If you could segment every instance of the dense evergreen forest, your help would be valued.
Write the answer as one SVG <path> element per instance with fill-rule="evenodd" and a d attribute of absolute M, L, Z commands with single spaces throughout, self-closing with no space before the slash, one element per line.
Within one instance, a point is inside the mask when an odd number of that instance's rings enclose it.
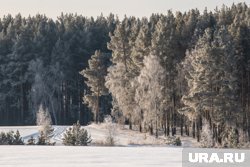
<path fill-rule="evenodd" d="M 184 13 L 168 11 L 164 14 L 152 14 L 150 18 L 124 17 L 121 21 L 111 13 L 108 17 L 100 16 L 95 19 L 71 14 L 63 14 L 56 20 L 50 19 L 43 15 L 25 18 L 20 15 L 14 17 L 10 15 L 4 16 L 0 21 L 0 125 L 24 125 L 35 124 L 36 114 L 40 105 L 48 109 L 54 124 L 71 124 L 79 120 L 83 124 L 87 124 L 91 121 L 101 122 L 106 114 L 111 114 L 117 122 L 129 124 L 131 128 L 137 129 L 141 131 L 148 131 L 157 136 L 160 131 L 167 135 L 175 135 L 180 128 L 180 135 L 191 135 L 199 140 L 208 141 L 210 136 L 213 140 L 213 145 L 231 146 L 235 143 L 250 141 L 250 8 L 244 3 L 234 4 L 230 7 L 224 6 L 216 9 L 212 12 L 193 9 Z"/>
<path fill-rule="evenodd" d="M 101 16 L 96 19 L 69 14 L 63 14 L 55 21 L 43 15 L 37 15 L 33 17 L 23 18 L 20 14 L 14 17 L 10 15 L 4 16 L 0 21 L 0 82 L 0 125 L 22 125 L 35 124 L 35 117 L 41 103 L 48 108 L 51 114 L 54 124 L 70 124 L 79 120 L 86 125 L 92 118 L 90 110 L 82 102 L 82 97 L 90 91 L 84 83 L 84 77 L 78 73 L 83 69 L 88 68 L 88 60 L 97 49 L 109 54 L 112 52 L 107 49 L 107 43 L 110 39 L 109 32 L 113 32 L 118 21 L 113 14 L 106 18 Z"/>

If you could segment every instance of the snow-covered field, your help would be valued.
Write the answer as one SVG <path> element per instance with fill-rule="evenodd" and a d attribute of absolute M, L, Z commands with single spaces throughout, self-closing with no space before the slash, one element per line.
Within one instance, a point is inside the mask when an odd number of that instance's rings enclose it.
<path fill-rule="evenodd" d="M 182 159 L 181 148 L 152 147 L 77 147 L 55 146 L 0 146 L 0 166 L 3 167 L 101 167 L 154 167 L 159 166 L 180 167 L 182 166 L 181 159 Z"/>
<path fill-rule="evenodd" d="M 159 139 L 157 139 L 153 136 L 152 136 L 147 133 L 139 133 L 138 131 L 130 130 L 126 127 L 122 126 L 117 126 L 115 136 L 116 145 L 118 146 L 139 145 L 143 145 L 166 146 L 166 139 L 163 137 L 159 137 Z M 107 129 L 105 125 L 105 124 L 93 124 L 86 126 L 83 128 L 87 129 L 92 139 L 92 145 L 98 145 L 101 143 L 105 142 L 105 140 L 107 133 Z M 38 132 L 39 127 L 35 126 L 10 126 L 6 127 L 2 126 L 1 128 L 0 126 L 0 132 L 6 132 L 19 130 L 20 133 L 22 137 L 25 142 L 32 136 L 35 138 L 37 138 L 39 134 L 39 130 Z M 62 145 L 62 142 L 63 134 L 68 127 L 69 126 L 53 126 L 54 130 L 54 135 L 51 141 L 55 141 L 57 146 L 58 145 Z M 186 138 L 182 138 L 182 143 L 183 147 L 197 147 L 197 144 L 195 140 L 190 137 L 184 137 Z"/>
<path fill-rule="evenodd" d="M 54 137 L 51 139 L 56 142 L 56 146 L 0 146 L 0 167 L 67 167 L 80 167 L 84 166 L 89 167 L 105 166 L 114 167 L 135 167 L 146 166 L 150 167 L 159 166 L 168 166 L 175 167 L 182 166 L 182 148 L 178 147 L 168 146 L 164 143 L 167 141 L 163 138 L 155 139 L 155 137 L 145 133 L 140 133 L 137 131 L 128 130 L 127 127 L 118 126 L 115 138 L 117 147 L 99 147 L 98 144 L 104 142 L 107 131 L 105 124 L 95 125 L 97 124 L 92 124 L 85 127 L 91 135 L 93 140 L 90 147 L 78 147 L 62 146 L 62 139 L 64 131 L 69 127 L 65 126 L 54 126 Z M 38 131 L 38 127 L 34 126 L 20 127 L 0 127 L 0 132 L 3 131 L 7 132 L 11 130 L 15 131 L 18 129 L 25 142 L 32 136 L 35 138 L 39 135 Z M 184 147 L 194 146 L 192 145 L 196 143 L 190 139 L 184 138 L 186 139 L 182 139 Z"/>

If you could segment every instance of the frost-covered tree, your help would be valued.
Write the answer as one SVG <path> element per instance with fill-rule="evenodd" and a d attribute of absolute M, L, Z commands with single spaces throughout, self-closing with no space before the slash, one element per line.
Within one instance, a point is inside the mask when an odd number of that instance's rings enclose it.
<path fill-rule="evenodd" d="M 238 130 L 234 128 L 230 127 L 226 127 L 226 129 L 222 132 L 221 136 L 222 134 L 222 139 L 223 139 L 221 144 L 223 147 L 230 148 L 237 148 L 237 147 L 239 143 L 239 141 Z"/>
<path fill-rule="evenodd" d="M 116 99 L 117 105 L 122 112 L 123 116 L 128 119 L 129 119 L 130 127 L 131 128 L 132 124 L 133 112 L 135 104 L 134 98 L 135 90 L 131 82 L 131 78 L 130 74 L 126 71 L 125 65 L 121 63 L 112 66 L 108 68 L 108 74 L 106 78 L 106 82 L 105 84 L 109 90 L 109 91 L 112 95 L 112 97 Z"/>
<path fill-rule="evenodd" d="M 116 142 L 117 142 L 115 136 L 116 138 L 117 132 L 117 125 L 114 123 L 113 122 L 112 118 L 109 114 L 109 116 L 106 116 L 104 120 L 106 131 L 107 129 L 106 135 L 106 139 L 105 144 L 109 146 L 114 146 Z"/>
<path fill-rule="evenodd" d="M 213 137 L 212 128 L 210 126 L 208 121 L 204 120 L 203 122 L 201 136 L 201 147 L 208 148 L 210 148 L 214 146 L 214 142 Z"/>
<path fill-rule="evenodd" d="M 163 106 L 165 98 L 163 92 L 164 88 L 165 72 L 164 68 L 160 65 L 160 61 L 158 57 L 157 56 L 149 55 L 144 58 L 144 66 L 142 69 L 140 74 L 137 78 L 138 86 L 136 90 L 136 94 L 135 99 L 142 110 L 143 108 L 144 114 L 144 120 L 150 127 L 152 132 L 153 126 L 155 129 L 155 134 L 157 138 L 158 136 L 158 129 L 160 125 L 160 121 L 162 117 L 164 105 Z"/>
<path fill-rule="evenodd" d="M 198 140 L 199 140 L 201 124 L 201 117 L 206 118 L 209 122 L 213 124 L 213 132 L 215 130 L 216 142 L 221 142 L 221 137 L 219 133 L 222 131 L 224 126 L 236 126 L 237 120 L 232 117 L 238 115 L 240 111 L 239 104 L 237 98 L 237 91 L 238 87 L 236 81 L 237 77 L 236 62 L 233 41 L 226 29 L 223 27 L 215 31 L 208 28 L 202 38 L 200 38 L 195 48 L 190 52 L 188 52 L 186 58 L 183 63 L 184 67 L 188 72 L 186 76 L 188 84 L 188 91 L 187 95 L 183 96 L 182 100 L 186 107 L 182 108 L 180 111 L 192 120 L 196 122 L 196 127 Z"/>
<path fill-rule="evenodd" d="M 52 126 L 52 123 L 50 115 L 48 111 L 49 110 L 44 110 L 42 105 L 41 104 L 37 113 L 37 124 L 39 128 L 40 135 L 40 139 L 41 137 L 43 141 L 44 139 L 44 143 L 48 143 L 50 142 L 50 138 L 53 136 L 53 132 L 54 130 Z"/>
<path fill-rule="evenodd" d="M 125 18 L 121 23 L 117 25 L 113 35 L 110 36 L 112 40 L 108 43 L 108 47 L 112 52 L 112 58 L 111 60 L 113 64 L 108 70 L 108 74 L 106 78 L 106 85 L 113 98 L 117 103 L 116 103 L 119 109 L 124 117 L 129 120 L 130 128 L 132 128 L 132 123 L 134 122 L 133 118 L 133 114 L 135 103 L 134 99 L 135 89 L 132 84 L 135 77 L 137 75 L 135 70 L 135 65 L 132 58 L 132 49 L 134 45 L 137 35 L 139 31 L 139 26 L 138 22 L 134 17 L 130 18 L 125 17 Z"/>
<path fill-rule="evenodd" d="M 80 74 L 84 76 L 87 80 L 84 82 L 90 87 L 91 93 L 92 94 L 86 95 L 83 97 L 84 101 L 92 110 L 95 116 L 95 120 L 98 124 L 100 120 L 100 97 L 104 95 L 107 95 L 108 91 L 106 87 L 105 86 L 105 77 L 107 74 L 107 69 L 109 57 L 105 54 L 101 53 L 100 51 L 96 51 L 94 55 L 92 55 L 90 60 L 88 62 L 90 67 L 80 72 Z"/>
<path fill-rule="evenodd" d="M 168 126 L 171 124 L 172 130 L 172 134 L 173 136 L 176 132 L 176 100 L 175 83 L 177 72 L 176 68 L 177 64 L 180 60 L 179 61 L 178 56 L 181 54 L 177 51 L 181 49 L 177 46 L 176 31 L 176 25 L 174 16 L 172 12 L 170 11 L 169 10 L 167 15 L 161 15 L 157 24 L 155 28 L 155 30 L 152 36 L 151 45 L 150 51 L 152 55 L 154 55 L 160 58 L 160 63 L 165 70 L 166 70 L 165 77 L 164 90 L 167 108 L 165 108 L 165 116 L 166 122 Z M 167 115 L 171 115 L 168 118 Z"/>

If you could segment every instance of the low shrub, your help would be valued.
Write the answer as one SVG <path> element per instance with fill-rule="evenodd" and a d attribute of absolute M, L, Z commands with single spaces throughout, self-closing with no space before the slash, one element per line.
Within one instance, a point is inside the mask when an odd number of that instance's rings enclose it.
<path fill-rule="evenodd" d="M 24 143 L 21 136 L 20 135 L 19 131 L 17 130 L 15 134 L 13 131 L 12 131 L 5 133 L 6 132 L 1 132 L 0 135 L 0 145 L 24 145 Z"/>
<path fill-rule="evenodd" d="M 78 122 L 68 129 L 67 129 L 65 133 L 64 132 L 63 143 L 64 145 L 73 146 L 87 146 L 92 140 L 91 141 L 91 137 L 92 136 L 88 135 L 87 129 L 86 131 L 84 128 L 82 128 L 79 122 L 78 120 Z"/>

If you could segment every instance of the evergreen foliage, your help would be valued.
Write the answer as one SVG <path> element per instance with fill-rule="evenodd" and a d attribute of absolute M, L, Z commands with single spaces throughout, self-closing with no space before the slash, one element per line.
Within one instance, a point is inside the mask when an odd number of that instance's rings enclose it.
<path fill-rule="evenodd" d="M 35 145 L 36 143 L 35 144 L 35 140 L 32 135 L 30 139 L 28 139 L 27 144 L 28 145 Z"/>
<path fill-rule="evenodd" d="M 64 145 L 73 146 L 86 146 L 92 142 L 91 137 L 85 129 L 81 127 L 80 122 L 79 124 L 79 120 L 78 122 L 68 129 L 67 129 L 65 133 L 64 132 L 63 143 Z"/>
<path fill-rule="evenodd" d="M 107 66 L 109 59 L 108 55 L 106 55 L 100 52 L 101 51 L 96 51 L 94 55 L 92 55 L 90 60 L 88 61 L 89 67 L 88 69 L 83 70 L 80 74 L 87 78 L 87 81 L 85 82 L 90 89 L 91 90 L 91 94 L 87 95 L 84 96 L 84 102 L 90 107 L 92 111 L 96 111 L 94 113 L 95 117 L 94 117 L 96 122 L 99 123 L 100 119 L 100 100 L 101 96 L 106 95 L 108 94 L 108 90 L 105 86 L 105 77 L 107 74 Z"/>
<path fill-rule="evenodd" d="M 174 145 L 179 146 L 183 145 L 182 144 L 180 137 L 177 137 L 175 140 Z"/>
<path fill-rule="evenodd" d="M 21 136 L 20 135 L 19 131 L 17 130 L 13 137 L 14 138 L 13 141 L 13 145 L 24 145 L 24 143 Z"/>
<path fill-rule="evenodd" d="M 71 124 L 77 120 L 82 124 L 88 124 L 91 120 L 102 121 L 103 115 L 110 114 L 120 123 L 129 124 L 131 129 L 139 127 L 140 131 L 149 131 L 157 136 L 158 130 L 163 130 L 166 136 L 175 136 L 177 127 L 181 128 L 181 135 L 191 135 L 199 141 L 208 140 L 212 136 L 213 146 L 224 147 L 235 147 L 244 142 L 250 141 L 250 48 L 250 9 L 246 3 L 238 3 L 229 7 L 223 6 L 210 13 L 207 9 L 202 12 L 197 9 L 192 9 L 183 13 L 177 11 L 175 15 L 170 11 L 165 14 L 152 14 L 149 19 L 145 18 L 125 17 L 120 21 L 111 14 L 107 17 L 100 16 L 96 19 L 70 14 L 61 14 L 56 21 L 39 14 L 35 16 L 24 18 L 19 14 L 15 16 L 5 15 L 0 20 L 0 125 L 24 125 L 35 124 L 37 115 L 40 105 L 50 114 L 50 124 Z M 1 134 L 3 143 L 8 143 L 7 138 L 11 138 L 11 134 Z M 48 131 L 43 131 L 46 139 L 50 134 L 51 125 L 47 127 Z M 207 133 L 202 133 L 203 127 L 212 130 Z M 76 139 L 70 137 L 71 143 L 76 143 Z M 149 62 L 149 58 L 156 61 Z M 111 62 L 108 61 L 109 54 Z"/>
<path fill-rule="evenodd" d="M 19 131 L 17 130 L 15 134 L 13 131 L 12 131 L 5 133 L 6 132 L 1 132 L 0 135 L 0 145 L 24 145 L 24 143 L 21 136 L 20 135 Z"/>

